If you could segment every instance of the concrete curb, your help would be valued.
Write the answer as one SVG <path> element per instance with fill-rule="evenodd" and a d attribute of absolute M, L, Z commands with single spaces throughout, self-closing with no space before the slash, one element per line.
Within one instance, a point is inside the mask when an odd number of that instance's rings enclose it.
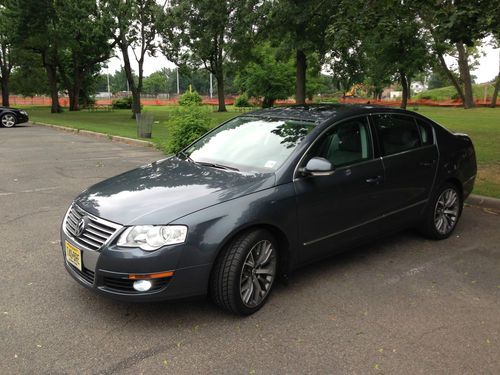
<path fill-rule="evenodd" d="M 500 199 L 489 197 L 471 194 L 466 200 L 465 204 L 466 203 L 472 206 L 476 206 L 493 209 L 497 211 L 500 211 Z"/>
<path fill-rule="evenodd" d="M 78 129 L 64 126 L 57 125 L 38 122 L 30 122 L 32 125 L 50 127 L 59 130 L 69 132 L 86 136 L 91 137 L 97 139 L 107 140 L 115 142 L 122 143 L 135 146 L 148 147 L 155 147 L 154 143 L 147 141 L 130 138 L 121 136 L 117 136 L 100 133 L 91 131 Z"/>

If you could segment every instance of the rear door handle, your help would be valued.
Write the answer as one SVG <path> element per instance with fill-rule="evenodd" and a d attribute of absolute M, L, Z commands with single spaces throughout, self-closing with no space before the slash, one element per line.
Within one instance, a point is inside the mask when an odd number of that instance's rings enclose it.
<path fill-rule="evenodd" d="M 436 160 L 433 160 L 429 161 L 423 161 L 419 163 L 420 166 L 425 167 L 431 167 L 435 164 Z"/>
<path fill-rule="evenodd" d="M 365 179 L 366 183 L 373 184 L 379 184 L 382 180 L 382 176 L 379 175 L 374 177 L 369 178 Z"/>

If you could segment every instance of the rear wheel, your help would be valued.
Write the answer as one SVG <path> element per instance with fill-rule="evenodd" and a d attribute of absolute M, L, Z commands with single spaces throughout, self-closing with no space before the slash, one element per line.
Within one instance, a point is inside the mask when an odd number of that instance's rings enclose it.
<path fill-rule="evenodd" d="M 0 121 L 2 125 L 3 126 L 9 128 L 14 127 L 16 123 L 16 119 L 14 115 L 9 113 L 6 114 L 5 114 L 1 117 Z"/>
<path fill-rule="evenodd" d="M 272 290 L 277 272 L 277 248 L 275 239 L 267 230 L 259 229 L 242 234 L 231 242 L 224 253 L 216 262 L 211 281 L 210 291 L 213 301 L 222 308 L 231 312 L 242 315 L 248 315 L 254 313 L 264 305 Z"/>
<path fill-rule="evenodd" d="M 435 194 L 432 201 L 427 210 L 424 222 L 422 226 L 422 231 L 427 237 L 438 240 L 448 238 L 453 232 L 456 227 L 462 211 L 463 205 L 461 194 L 456 185 L 449 183 L 445 183 Z"/>

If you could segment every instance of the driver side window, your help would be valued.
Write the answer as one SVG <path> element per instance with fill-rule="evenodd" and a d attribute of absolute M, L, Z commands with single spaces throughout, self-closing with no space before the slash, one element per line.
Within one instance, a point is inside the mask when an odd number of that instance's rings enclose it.
<path fill-rule="evenodd" d="M 348 120 L 332 126 L 315 144 L 311 150 L 308 160 L 313 157 L 322 157 L 330 161 L 336 167 L 350 165 L 362 161 L 370 159 L 372 155 L 371 141 L 368 122 L 366 117 L 361 117 Z"/>

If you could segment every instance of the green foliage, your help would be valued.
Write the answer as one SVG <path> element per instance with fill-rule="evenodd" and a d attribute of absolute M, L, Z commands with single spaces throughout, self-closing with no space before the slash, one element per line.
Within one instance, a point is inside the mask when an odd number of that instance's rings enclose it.
<path fill-rule="evenodd" d="M 133 100 L 132 97 L 128 96 L 128 97 L 121 98 L 119 99 L 113 100 L 112 105 L 113 108 L 116 109 L 131 109 L 132 107 Z"/>
<path fill-rule="evenodd" d="M 202 101 L 202 97 L 194 90 L 189 91 L 189 90 L 180 96 L 180 97 L 178 101 L 179 105 L 184 106 L 197 106 L 201 105 Z"/>
<path fill-rule="evenodd" d="M 247 94 L 245 93 L 243 93 L 236 98 L 234 103 L 235 107 L 251 107 L 252 105 L 249 100 L 249 98 Z"/>
<path fill-rule="evenodd" d="M 277 99 L 286 99 L 293 93 L 294 87 L 294 69 L 292 61 L 283 62 L 278 60 L 276 56 L 276 49 L 272 48 L 269 44 L 264 44 L 254 48 L 253 53 L 253 60 L 250 62 L 240 71 L 236 81 L 242 91 L 246 92 L 250 96 L 261 99 L 262 97 L 263 107 L 271 107 Z"/>
<path fill-rule="evenodd" d="M 187 107 L 181 107 L 172 113 L 169 122 L 170 138 L 169 136 L 168 151 L 171 153 L 176 153 L 184 148 L 207 132 L 210 128 L 210 119 L 207 112 L 196 106 L 189 106 Z"/>
<path fill-rule="evenodd" d="M 144 78 L 144 92 L 148 94 L 154 95 L 158 95 L 159 93 L 163 93 L 167 92 L 167 87 L 168 83 L 167 76 L 163 71 L 157 71 Z"/>
<path fill-rule="evenodd" d="M 214 1 L 210 0 L 172 0 L 166 8 L 165 24 L 160 31 L 162 38 L 162 50 L 169 60 L 174 61 L 177 65 L 195 67 L 203 66 L 214 75 L 218 86 L 219 111 L 226 111 L 224 100 L 225 78 L 224 69 L 229 56 L 234 56 L 247 50 L 252 40 L 252 29 L 255 19 L 254 2 L 245 0 Z"/>

